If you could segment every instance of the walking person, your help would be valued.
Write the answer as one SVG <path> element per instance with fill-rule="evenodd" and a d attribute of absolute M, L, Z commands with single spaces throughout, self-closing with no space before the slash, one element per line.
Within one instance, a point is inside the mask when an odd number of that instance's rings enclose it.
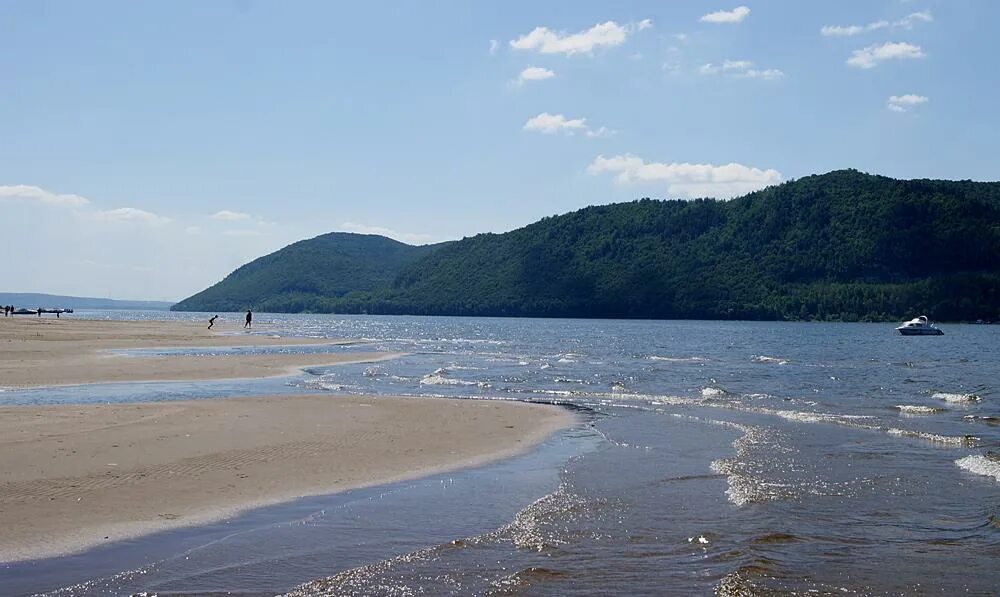
<path fill-rule="evenodd" d="M 220 316 L 216 315 L 209 319 L 208 330 L 212 330 L 215 320 Z"/>
<path fill-rule="evenodd" d="M 247 314 L 246 312 L 245 323 L 244 328 L 251 328 L 252 330 L 252 314 L 251 310 L 248 309 Z"/>

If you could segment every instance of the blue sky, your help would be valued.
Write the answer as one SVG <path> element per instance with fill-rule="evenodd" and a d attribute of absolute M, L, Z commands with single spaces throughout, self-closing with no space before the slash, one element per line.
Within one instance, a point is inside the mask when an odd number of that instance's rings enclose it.
<path fill-rule="evenodd" d="M 1000 128 L 997 116 L 1000 3 L 989 0 L 590 2 L 271 2 L 248 0 L 203 2 L 0 2 L 0 254 L 5 255 L 0 289 L 174 300 L 219 280 L 238 265 L 296 240 L 335 230 L 382 233 L 414 244 L 510 230 L 544 217 L 592 205 L 646 197 L 734 196 L 775 182 L 846 167 L 897 177 L 995 180 Z"/>

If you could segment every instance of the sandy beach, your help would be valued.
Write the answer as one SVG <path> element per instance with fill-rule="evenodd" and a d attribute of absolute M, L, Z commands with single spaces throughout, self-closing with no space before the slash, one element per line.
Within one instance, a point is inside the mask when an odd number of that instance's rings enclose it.
<path fill-rule="evenodd" d="M 384 483 L 503 458 L 526 449 L 573 420 L 565 411 L 552 407 L 497 401 L 332 396 L 325 394 L 181 401 L 158 403 L 0 407 L 0 562 L 55 555 L 157 530 L 215 520 L 245 509 L 301 497 Z M 326 341 L 253 335 L 220 335 L 194 323 L 21 319 L 0 319 L 0 387 L 27 387 L 108 382 L 242 378 L 287 374 L 305 366 L 375 360 L 393 356 L 383 353 L 292 354 L 137 357 L 111 354 L 108 349 L 216 346 L 248 346 L 330 343 Z"/>
<path fill-rule="evenodd" d="M 392 356 L 384 353 L 318 354 L 238 354 L 206 358 L 194 356 L 148 357 L 121 356 L 106 351 L 112 349 L 174 347 L 253 346 L 329 344 L 329 340 L 298 338 L 281 338 L 256 334 L 241 334 L 235 325 L 217 325 L 214 331 L 206 330 L 207 325 L 191 322 L 159 322 L 107 321 L 19 317 L 0 319 L 0 387 L 28 387 L 106 382 L 190 380 L 266 377 L 293 373 L 303 367 L 375 360 Z"/>
<path fill-rule="evenodd" d="M 390 482 L 513 455 L 526 449 L 572 421 L 572 415 L 555 407 L 495 401 L 466 401 L 442 399 L 299 395 L 160 403 L 0 407 L 0 562 L 69 552 L 110 541 L 171 527 L 215 520 L 244 509 L 310 495 Z"/>

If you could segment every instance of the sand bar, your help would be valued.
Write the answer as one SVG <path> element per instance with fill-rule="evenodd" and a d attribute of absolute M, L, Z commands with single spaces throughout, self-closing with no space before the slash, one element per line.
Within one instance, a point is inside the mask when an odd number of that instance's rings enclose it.
<path fill-rule="evenodd" d="M 233 325 L 215 325 L 216 331 L 208 331 L 205 324 L 190 322 L 75 320 L 67 318 L 0 317 L 0 387 L 29 387 L 123 381 L 160 381 L 267 377 L 293 373 L 302 367 L 377 360 L 391 355 L 367 352 L 326 354 L 240 354 L 206 357 L 180 356 L 136 357 L 108 353 L 108 349 L 133 349 L 137 348 L 330 344 L 331 340 L 300 338 L 283 338 L 254 334 L 231 334 L 241 329 Z"/>
<path fill-rule="evenodd" d="M 0 562 L 67 553 L 110 541 L 167 528 L 216 520 L 250 507 L 419 476 L 443 470 L 473 465 L 522 452 L 573 421 L 573 415 L 556 407 L 507 402 L 424 398 L 348 397 L 328 395 L 297 395 L 158 403 L 0 407 Z"/>

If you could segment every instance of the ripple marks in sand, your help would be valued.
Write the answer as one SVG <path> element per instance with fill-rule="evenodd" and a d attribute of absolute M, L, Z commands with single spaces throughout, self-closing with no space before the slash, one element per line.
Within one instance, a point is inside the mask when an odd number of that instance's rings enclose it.
<path fill-rule="evenodd" d="M 111 471 L 83 476 L 0 483 L 0 504 L 47 498 L 55 500 L 79 496 L 88 493 L 116 489 L 149 481 L 185 477 L 195 477 L 222 470 L 238 472 L 242 467 L 268 462 L 290 462 L 304 457 L 322 453 L 334 453 L 344 443 L 327 441 L 315 441 L 280 444 L 251 450 L 236 450 L 219 454 L 200 456 L 132 471 L 115 472 Z"/>

